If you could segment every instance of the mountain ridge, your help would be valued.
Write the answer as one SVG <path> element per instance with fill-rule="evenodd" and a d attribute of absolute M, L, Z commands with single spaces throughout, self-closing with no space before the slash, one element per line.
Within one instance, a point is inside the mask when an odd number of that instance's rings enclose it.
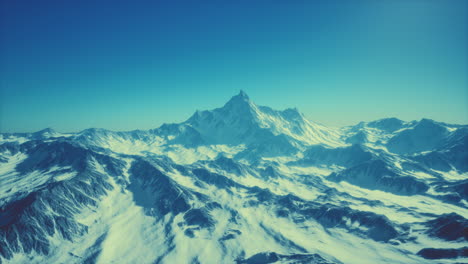
<path fill-rule="evenodd" d="M 296 109 L 276 110 L 253 103 L 246 93 L 242 91 L 220 108 L 196 112 L 184 122 L 162 125 L 155 129 L 118 132 L 104 129 L 93 128 L 74 133 L 59 133 L 49 128 L 35 133 L 0 134 L 0 263 L 310 263 L 314 264 L 349 263 L 441 263 L 432 258 L 454 258 L 460 262 L 468 260 L 465 253 L 466 236 L 452 235 L 466 231 L 468 198 L 468 126 L 448 124 L 427 119 L 405 122 L 395 118 L 387 118 L 336 129 L 328 128 L 308 120 Z"/>

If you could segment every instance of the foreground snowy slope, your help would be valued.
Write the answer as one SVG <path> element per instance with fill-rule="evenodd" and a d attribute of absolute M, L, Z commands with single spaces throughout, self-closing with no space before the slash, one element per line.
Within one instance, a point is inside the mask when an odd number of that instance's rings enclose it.
<path fill-rule="evenodd" d="M 428 263 L 468 263 L 468 126 L 447 124 L 426 119 L 419 121 L 406 122 L 393 118 L 361 123 L 340 129 L 331 129 L 308 120 L 295 109 L 279 111 L 253 103 L 242 91 L 220 108 L 209 111 L 198 111 L 184 123 L 167 124 L 150 131 L 115 132 L 102 129 L 88 129 L 78 133 L 62 134 L 49 129 L 34 133 L 2 134 L 0 138 L 0 263 Z"/>

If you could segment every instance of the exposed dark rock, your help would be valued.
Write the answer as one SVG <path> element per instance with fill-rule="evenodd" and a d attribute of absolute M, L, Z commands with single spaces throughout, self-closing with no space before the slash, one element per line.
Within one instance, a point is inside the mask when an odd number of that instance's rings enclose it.
<path fill-rule="evenodd" d="M 419 251 L 417 254 L 424 258 L 429 259 L 452 259 L 460 257 L 468 257 L 468 247 L 462 247 L 464 248 L 452 249 L 445 249 L 429 248 L 425 248 Z"/>

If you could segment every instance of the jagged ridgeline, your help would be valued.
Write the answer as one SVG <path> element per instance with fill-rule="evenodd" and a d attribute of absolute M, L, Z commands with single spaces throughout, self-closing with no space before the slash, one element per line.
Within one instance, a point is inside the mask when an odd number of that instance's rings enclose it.
<path fill-rule="evenodd" d="M 178 124 L 165 124 L 156 129 L 119 132 L 92 128 L 76 133 L 61 133 L 48 129 L 33 133 L 0 134 L 0 263 L 321 263 L 468 263 L 468 126 L 448 124 L 427 119 L 407 122 L 392 117 L 341 128 L 332 128 L 310 121 L 296 109 L 276 110 L 256 104 L 242 91 L 222 107 L 208 111 L 198 111 L 186 121 Z"/>

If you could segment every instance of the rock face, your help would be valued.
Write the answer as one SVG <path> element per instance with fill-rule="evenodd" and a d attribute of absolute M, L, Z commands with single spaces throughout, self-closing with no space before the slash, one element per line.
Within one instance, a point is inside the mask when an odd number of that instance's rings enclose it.
<path fill-rule="evenodd" d="M 462 247 L 464 248 L 454 249 L 445 249 L 425 248 L 418 252 L 418 255 L 422 256 L 423 258 L 430 259 L 451 259 L 463 257 L 468 257 L 468 247 Z"/>
<path fill-rule="evenodd" d="M 468 241 L 468 220 L 461 216 L 455 213 L 451 213 L 449 214 L 445 214 L 433 220 L 427 222 L 426 225 L 428 229 L 427 233 L 431 236 L 439 238 L 450 241 L 461 240 Z"/>
<path fill-rule="evenodd" d="M 365 188 L 373 190 L 379 190 L 401 195 L 411 195 L 423 193 L 428 190 L 428 186 L 423 182 L 413 177 L 401 175 L 389 168 L 385 162 L 381 160 L 372 160 L 353 167 L 342 171 L 342 172 L 330 174 L 329 179 L 333 181 L 346 181 L 352 184 Z"/>
<path fill-rule="evenodd" d="M 386 118 L 384 119 L 383 119 L 371 122 L 369 122 L 366 126 L 374 128 L 390 133 L 394 132 L 405 127 L 405 122 L 396 118 Z"/>
<path fill-rule="evenodd" d="M 316 263 L 425 263 L 434 259 L 454 258 L 456 262 L 466 262 L 468 178 L 468 126 L 452 125 L 429 120 L 405 122 L 395 118 L 382 119 L 339 129 L 332 129 L 308 120 L 296 109 L 276 110 L 256 104 L 242 91 L 222 107 L 208 111 L 198 111 L 186 121 L 178 124 L 165 124 L 156 129 L 119 132 L 93 128 L 76 133 L 60 133 L 48 128 L 35 133 L 0 134 L 0 263 Z"/>
<path fill-rule="evenodd" d="M 321 145 L 316 145 L 309 148 L 304 152 L 304 158 L 298 162 L 304 165 L 337 165 L 347 167 L 349 167 L 363 163 L 370 160 L 374 158 L 373 154 L 363 146 L 358 144 L 347 147 L 333 148 L 327 148 Z"/>
<path fill-rule="evenodd" d="M 399 154 L 406 154 L 432 150 L 437 148 L 441 146 L 449 135 L 449 132 L 446 127 L 438 123 L 428 119 L 423 119 L 414 126 L 408 129 L 402 131 L 391 138 L 387 144 L 387 148 L 392 152 Z"/>

